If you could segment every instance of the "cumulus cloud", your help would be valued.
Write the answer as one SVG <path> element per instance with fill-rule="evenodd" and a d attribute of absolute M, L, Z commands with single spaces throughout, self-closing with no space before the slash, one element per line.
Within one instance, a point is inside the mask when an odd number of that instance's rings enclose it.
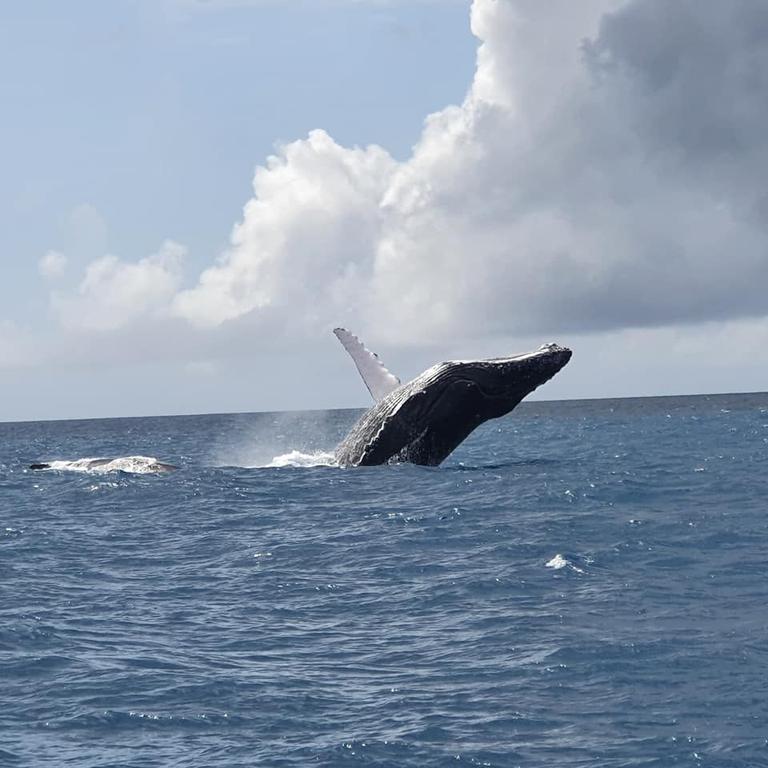
<path fill-rule="evenodd" d="M 765 170 L 766 139 L 750 130 L 748 142 L 729 144 L 724 128 L 736 120 L 742 130 L 755 116 L 741 117 L 731 106 L 753 100 L 755 72 L 768 73 L 761 47 L 767 39 L 755 34 L 755 14 L 739 15 L 736 4 L 676 3 L 636 0 L 601 14 L 605 4 L 475 2 L 472 27 L 483 41 L 473 88 L 463 107 L 432 117 L 424 136 L 385 200 L 393 221 L 379 248 L 375 293 L 380 314 L 395 295 L 406 299 L 406 328 L 423 312 L 427 327 L 438 334 L 461 331 L 593 330 L 765 313 L 768 301 L 762 288 L 768 275 L 766 227 L 754 213 L 764 194 L 751 183 L 753 161 Z M 697 64 L 706 54 L 720 60 L 702 71 Z M 676 106 L 686 94 L 704 91 L 700 100 L 688 95 L 685 107 Z M 707 74 L 721 69 L 734 74 L 716 79 Z M 703 133 L 712 133 L 705 151 L 699 151 Z M 659 59 L 671 59 L 661 81 Z"/>
<path fill-rule="evenodd" d="M 53 280 L 61 276 L 65 271 L 67 264 L 67 259 L 65 255 L 55 250 L 50 250 L 42 256 L 38 263 L 38 272 L 45 280 Z"/>
<path fill-rule="evenodd" d="M 768 7 L 745 0 L 726 3 L 654 0 L 551 0 L 474 0 L 471 27 L 481 42 L 474 81 L 464 103 L 430 116 L 410 159 L 398 164 L 380 147 L 344 149 L 321 130 L 285 147 L 255 174 L 254 194 L 233 232 L 231 248 L 173 303 L 175 312 L 195 323 L 211 327 L 242 316 L 276 317 L 311 328 L 347 321 L 370 335 L 400 342 L 415 335 L 441 340 L 456 335 L 600 330 L 765 314 L 768 310 L 768 197 L 763 188 L 768 165 L 768 102 L 762 97 L 768 84 Z"/>
<path fill-rule="evenodd" d="M 295 142 L 284 148 L 281 155 L 270 158 L 266 167 L 257 169 L 254 181 L 254 197 L 246 204 L 243 222 L 234 229 L 231 248 L 220 258 L 219 263 L 202 273 L 197 287 L 181 293 L 174 302 L 177 313 L 201 326 L 216 325 L 255 311 L 278 312 L 291 324 L 311 325 L 329 321 L 329 311 L 343 312 L 356 307 L 371 281 L 375 246 L 380 236 L 381 218 L 378 206 L 396 164 L 382 148 L 346 149 L 338 145 L 324 131 L 314 131 L 306 141 Z"/>
<path fill-rule="evenodd" d="M 91 264 L 76 296 L 58 297 L 57 308 L 66 325 L 96 328 L 118 328 L 142 315 L 173 314 L 199 327 L 214 328 L 237 321 L 308 335 L 339 323 L 350 324 L 373 340 L 439 342 L 459 337 L 590 332 L 765 315 L 768 311 L 768 197 L 763 187 L 768 167 L 768 6 L 751 1 L 651 0 L 474 0 L 470 24 L 480 42 L 474 79 L 463 103 L 429 116 L 411 157 L 400 163 L 379 146 L 343 148 L 321 129 L 283 147 L 256 171 L 251 197 L 225 251 L 193 284 L 180 291 L 180 248 L 174 245 L 133 265 L 107 256 Z"/>
<path fill-rule="evenodd" d="M 184 247 L 172 241 L 166 241 L 157 253 L 136 262 L 126 262 L 113 255 L 107 255 L 92 262 L 88 267 L 77 291 L 73 294 L 53 294 L 52 299 L 53 307 L 65 328 L 98 331 L 112 331 L 129 325 L 136 320 L 166 315 L 169 303 L 180 286 L 182 262 L 186 251 Z"/>

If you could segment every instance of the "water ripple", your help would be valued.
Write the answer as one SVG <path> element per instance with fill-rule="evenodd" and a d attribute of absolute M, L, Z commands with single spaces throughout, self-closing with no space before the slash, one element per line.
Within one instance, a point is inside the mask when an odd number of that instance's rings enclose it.
<path fill-rule="evenodd" d="M 768 539 L 764 395 L 530 405 L 478 432 L 439 469 L 404 466 L 344 470 L 331 466 L 264 467 L 273 457 L 326 455 L 355 413 L 220 416 L 0 426 L 0 645 L 3 705 L 0 709 L 0 764 L 55 766 L 363 765 L 388 767 L 464 765 L 605 767 L 699 765 L 744 768 L 768 764 L 767 737 L 764 556 Z M 37 456 L 156 456 L 180 469 L 166 476 L 26 471 Z"/>

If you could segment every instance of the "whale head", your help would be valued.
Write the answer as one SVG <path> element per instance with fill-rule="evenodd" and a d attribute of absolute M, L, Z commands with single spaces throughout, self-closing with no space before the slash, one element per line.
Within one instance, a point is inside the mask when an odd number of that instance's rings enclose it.
<path fill-rule="evenodd" d="M 423 380 L 423 385 L 411 394 L 411 407 L 402 409 L 415 421 L 423 421 L 424 429 L 437 419 L 450 416 L 449 411 L 469 417 L 477 423 L 504 415 L 514 408 L 521 400 L 560 371 L 570 361 L 572 350 L 553 343 L 548 343 L 529 353 L 514 356 L 470 361 L 449 361 L 432 367 L 415 381 Z"/>
<path fill-rule="evenodd" d="M 569 361 L 572 355 L 571 350 L 554 343 L 546 343 L 533 352 L 524 354 L 487 360 L 460 362 L 455 370 L 450 372 L 449 378 L 466 379 L 468 383 L 476 387 L 484 397 L 486 408 L 495 413 L 489 418 L 506 413 L 532 391 L 546 382 L 558 373 Z"/>

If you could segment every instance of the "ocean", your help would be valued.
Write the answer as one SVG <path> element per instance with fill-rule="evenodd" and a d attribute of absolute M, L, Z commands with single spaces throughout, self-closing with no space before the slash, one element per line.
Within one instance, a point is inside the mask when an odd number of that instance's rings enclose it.
<path fill-rule="evenodd" d="M 328 453 L 359 413 L 347 411 L 0 424 L 0 766 L 152 767 L 157 766 L 508 766 L 753 768 L 768 765 L 768 394 L 525 403 L 509 416 L 478 429 L 439 469 L 402 465 L 344 470 L 330 465 Z M 51 470 L 29 471 L 30 462 L 124 457 L 111 471 L 61 463 Z M 147 473 L 143 456 L 179 466 L 175 473 Z"/>

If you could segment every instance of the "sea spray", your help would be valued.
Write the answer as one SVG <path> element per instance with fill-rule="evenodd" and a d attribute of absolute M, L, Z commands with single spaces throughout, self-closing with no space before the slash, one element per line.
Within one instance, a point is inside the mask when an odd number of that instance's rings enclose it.
<path fill-rule="evenodd" d="M 265 467 L 329 465 L 333 463 L 333 451 L 357 416 L 358 411 L 312 411 L 275 414 L 255 414 L 228 417 L 231 421 L 228 430 L 222 434 L 212 447 L 210 463 L 215 466 L 258 468 Z"/>
<path fill-rule="evenodd" d="M 334 453 L 330 452 L 321 452 L 305 453 L 298 450 L 294 450 L 274 457 L 271 462 L 263 466 L 269 468 L 275 468 L 292 467 L 301 468 L 322 466 L 326 466 L 330 467 L 337 466 L 337 462 Z"/>

